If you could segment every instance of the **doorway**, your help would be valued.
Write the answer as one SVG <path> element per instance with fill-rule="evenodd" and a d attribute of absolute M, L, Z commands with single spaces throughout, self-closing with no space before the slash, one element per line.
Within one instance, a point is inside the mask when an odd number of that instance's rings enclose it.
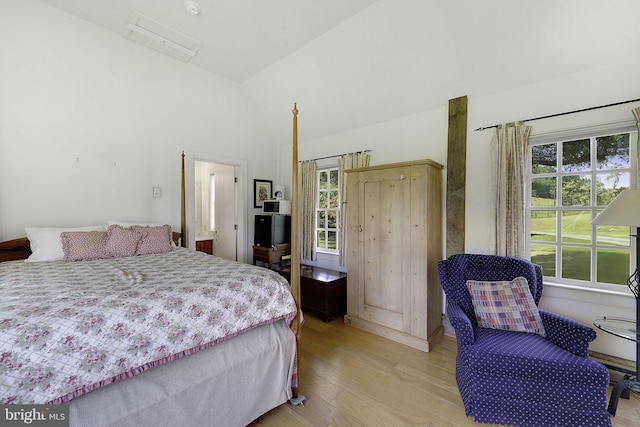
<path fill-rule="evenodd" d="M 196 160 L 194 164 L 195 196 L 195 241 L 211 241 L 212 254 L 227 259 L 238 260 L 237 227 L 237 179 L 235 166 L 201 161 Z"/>
<path fill-rule="evenodd" d="M 187 156 L 186 169 L 186 178 L 187 237 L 188 247 L 192 250 L 196 248 L 196 241 L 211 241 L 212 254 L 223 258 L 244 262 L 246 257 L 245 232 L 246 215 L 244 205 L 244 176 L 246 169 L 245 165 L 240 161 L 233 161 L 199 154 Z"/>

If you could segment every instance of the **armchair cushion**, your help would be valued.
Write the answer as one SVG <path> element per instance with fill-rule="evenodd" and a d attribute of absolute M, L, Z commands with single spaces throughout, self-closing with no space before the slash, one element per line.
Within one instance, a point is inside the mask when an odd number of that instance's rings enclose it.
<path fill-rule="evenodd" d="M 555 345 L 539 335 L 482 328 L 476 330 L 476 342 L 458 356 L 458 370 L 466 372 L 468 389 L 474 395 L 465 406 L 468 414 L 473 414 L 477 422 L 487 422 L 512 425 L 585 426 L 606 426 L 606 389 L 609 382 L 608 370 L 594 360 L 577 356 Z M 529 404 L 527 422 L 517 419 L 523 415 L 503 410 L 518 402 Z M 562 410 L 558 420 L 544 417 L 545 412 L 558 408 L 560 401 Z M 541 419 L 536 420 L 535 413 L 538 408 L 544 408 Z M 593 417 L 604 418 L 597 422 L 586 422 Z M 584 421 L 578 423 L 574 420 L 576 416 Z"/>
<path fill-rule="evenodd" d="M 545 338 L 535 334 L 519 333 L 482 328 L 477 328 L 475 345 L 469 347 L 464 354 L 465 364 L 473 370 L 487 376 L 499 377 L 507 375 L 522 380 L 540 382 L 540 386 L 548 387 L 552 378 L 554 385 L 563 384 L 575 387 L 580 384 L 608 384 L 608 371 L 597 362 L 589 358 L 579 357 L 555 345 Z M 545 393 L 536 393 L 536 400 L 546 400 Z M 546 395 L 550 393 L 547 387 Z M 522 389 L 520 393 L 526 392 Z"/>
<path fill-rule="evenodd" d="M 467 280 L 466 284 L 470 294 L 478 326 L 488 328 L 511 331 L 535 333 L 544 336 L 545 330 L 536 305 L 534 301 L 526 278 L 519 276 L 510 281 L 483 281 Z"/>

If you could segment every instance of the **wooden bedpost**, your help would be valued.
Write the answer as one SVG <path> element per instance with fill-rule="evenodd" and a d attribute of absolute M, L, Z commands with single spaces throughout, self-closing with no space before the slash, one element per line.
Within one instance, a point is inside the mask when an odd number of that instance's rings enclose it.
<path fill-rule="evenodd" d="M 291 325 L 292 330 L 296 336 L 297 374 L 298 386 L 300 379 L 301 343 L 301 324 L 300 313 L 301 309 L 300 286 L 300 261 L 298 203 L 298 140 L 297 117 L 298 111 L 296 102 L 294 103 L 293 114 L 293 135 L 292 158 L 292 175 L 291 230 L 291 261 L 290 282 L 292 294 L 298 308 L 298 314 L 293 321 Z M 294 387 L 292 391 L 293 395 L 291 402 L 294 406 L 303 403 L 306 397 L 298 393 L 298 387 Z"/>
<path fill-rule="evenodd" d="M 183 150 L 181 156 L 182 160 L 181 181 L 181 246 L 186 248 L 187 247 L 185 234 L 186 230 L 186 200 L 185 169 L 185 154 Z"/>
<path fill-rule="evenodd" d="M 291 220 L 291 276 L 290 280 L 292 293 L 295 300 L 300 308 L 300 258 L 299 235 L 299 229 L 298 212 L 299 208 L 298 201 L 298 150 L 297 127 L 297 115 L 298 113 L 297 106 L 294 102 L 293 117 L 293 135 L 292 158 L 292 187 Z M 293 330 L 299 338 L 300 320 L 299 314 L 294 321 Z"/>

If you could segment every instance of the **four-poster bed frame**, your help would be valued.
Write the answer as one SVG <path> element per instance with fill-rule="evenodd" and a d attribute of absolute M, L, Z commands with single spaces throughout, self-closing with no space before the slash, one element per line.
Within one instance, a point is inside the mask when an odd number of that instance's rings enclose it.
<path fill-rule="evenodd" d="M 291 224 L 291 270 L 290 279 L 291 291 L 298 308 L 298 314 L 290 326 L 296 337 L 297 380 L 296 385 L 299 381 L 299 375 L 301 351 L 301 312 L 300 283 L 300 248 L 298 212 L 299 211 L 298 198 L 298 131 L 297 116 L 298 112 L 297 105 L 294 102 L 293 117 L 292 161 L 292 194 L 291 215 L 292 219 Z M 300 394 L 297 385 L 293 389 L 293 396 L 291 403 L 295 405 L 302 403 L 306 398 Z"/>
<path fill-rule="evenodd" d="M 291 399 L 289 400 L 292 405 L 298 405 L 306 399 L 299 391 L 299 378 L 301 343 L 301 330 L 300 275 L 299 240 L 299 224 L 295 219 L 291 224 L 291 247 L 292 251 L 291 262 L 290 289 L 297 308 L 297 314 L 291 322 L 289 327 L 295 338 L 295 358 L 291 388 Z M 0 262 L 26 259 L 31 255 L 30 240 L 25 237 L 4 242 L 0 242 Z M 77 400 L 93 401 L 79 412 L 90 419 L 95 416 L 91 411 L 106 410 L 101 406 L 108 406 L 112 399 L 118 397 L 105 387 L 71 400 L 74 405 Z M 294 103 L 293 116 L 292 181 L 292 207 L 291 214 L 293 218 L 297 218 L 298 208 L 298 170 L 297 107 Z M 182 156 L 181 187 L 181 228 L 179 233 L 173 232 L 172 237 L 176 245 L 187 248 L 186 235 L 185 174 L 185 157 L 183 151 Z M 245 394 L 252 395 L 252 387 L 247 384 L 245 388 Z M 83 417 L 82 421 L 72 422 L 71 426 L 78 425 L 87 425 Z M 242 338 L 242 334 L 227 341 L 232 342 L 237 339 L 247 340 L 251 338 Z M 121 382 L 126 383 L 131 381 L 140 376 L 136 375 Z M 235 396 L 236 400 L 244 401 L 243 396 Z M 157 409 L 169 410 L 163 404 Z M 77 415 L 79 411 L 72 408 L 72 413 Z M 211 356 L 202 355 L 197 357 L 207 358 Z M 165 366 L 160 366 L 155 369 L 165 369 Z M 248 403 L 255 398 L 247 399 Z M 145 381 L 139 378 L 135 381 Z M 246 413 L 251 413 L 248 407 Z M 225 420 L 215 420 L 220 423 Z M 103 403 L 106 398 L 108 403 Z M 205 350 L 211 350 L 217 346 L 211 348 Z M 254 415 L 258 417 L 261 413 Z"/>

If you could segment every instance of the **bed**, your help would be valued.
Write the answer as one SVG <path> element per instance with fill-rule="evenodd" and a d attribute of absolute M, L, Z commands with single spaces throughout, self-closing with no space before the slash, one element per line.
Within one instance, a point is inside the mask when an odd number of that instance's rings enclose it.
<path fill-rule="evenodd" d="M 274 271 L 252 265 L 225 260 L 175 245 L 184 231 L 184 157 L 183 153 L 182 231 L 176 234 L 166 225 L 140 225 L 106 224 L 104 230 L 68 230 L 61 234 L 63 259 L 26 262 L 28 258 L 36 259 L 43 251 L 34 249 L 34 239 L 20 238 L 0 243 L 0 290 L 3 296 L 0 306 L 0 404 L 69 404 L 70 426 L 244 426 L 275 407 L 289 400 L 296 404 L 305 399 L 298 392 L 298 368 L 300 344 L 299 256 L 292 256 L 291 284 Z M 297 108 L 294 112 L 293 177 L 297 177 Z M 134 253 L 120 237 L 135 232 L 140 236 Z M 150 250 L 139 252 L 152 233 L 164 236 L 162 242 L 144 246 Z M 297 225 L 292 220 L 292 255 L 297 253 Z M 100 250 L 87 251 L 88 240 L 94 249 L 98 240 Z M 296 179 L 292 183 L 292 194 L 297 194 Z M 293 196 L 292 215 L 298 210 Z"/>

